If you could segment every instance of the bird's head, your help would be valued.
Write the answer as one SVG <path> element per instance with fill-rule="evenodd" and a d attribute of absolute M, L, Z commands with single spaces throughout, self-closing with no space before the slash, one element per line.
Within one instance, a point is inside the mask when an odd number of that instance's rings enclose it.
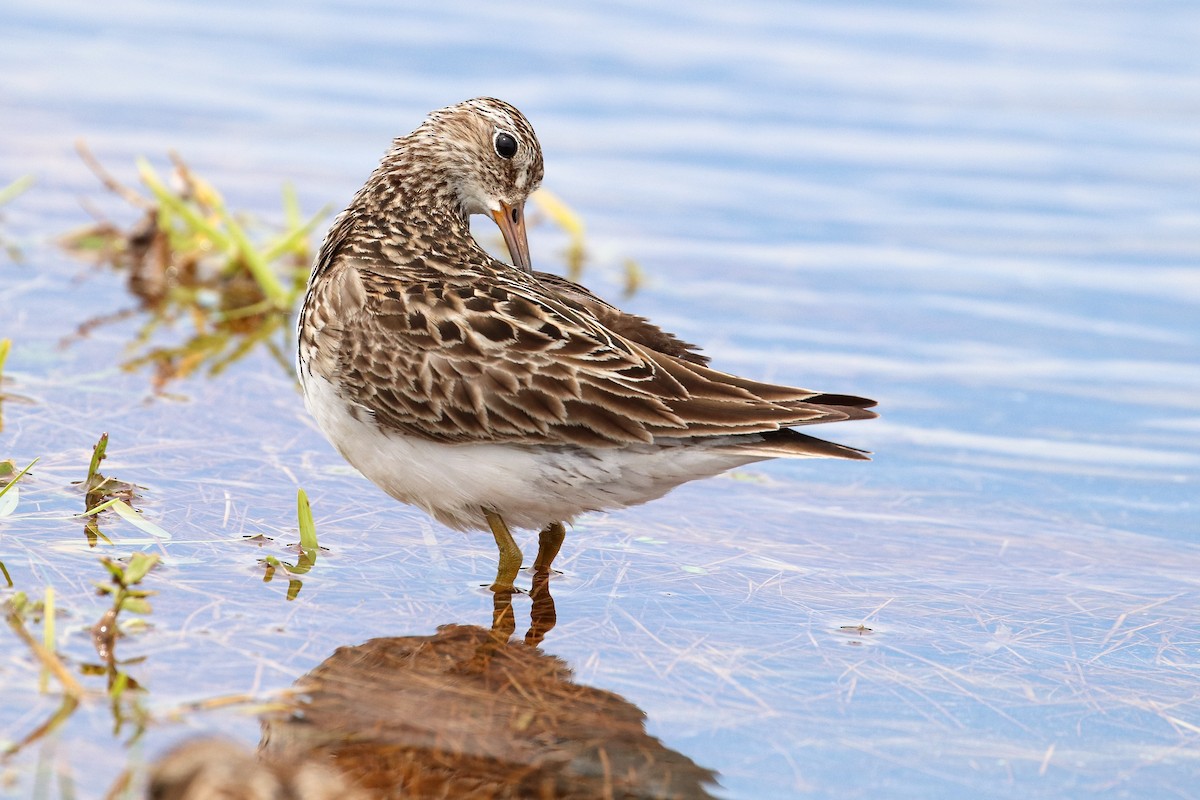
<path fill-rule="evenodd" d="M 528 271 L 531 267 L 524 217 L 524 204 L 529 195 L 538 188 L 544 175 L 541 148 L 531 125 L 515 107 L 494 98 L 475 98 L 434 112 L 407 138 L 425 152 L 444 177 L 443 187 L 465 215 L 485 214 L 497 221 L 515 265 Z"/>

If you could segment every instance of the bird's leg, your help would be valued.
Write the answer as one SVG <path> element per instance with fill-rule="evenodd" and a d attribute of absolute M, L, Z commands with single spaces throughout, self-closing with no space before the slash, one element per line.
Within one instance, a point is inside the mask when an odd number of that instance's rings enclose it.
<path fill-rule="evenodd" d="M 491 587 L 492 592 L 509 591 L 514 590 L 514 580 L 520 570 L 522 562 L 522 553 L 512 537 L 507 525 L 499 514 L 483 508 L 484 514 L 493 535 L 499 551 L 499 562 L 495 581 Z"/>
<path fill-rule="evenodd" d="M 553 522 L 539 533 L 539 548 L 534 564 L 534 572 L 549 571 L 552 563 L 559 551 L 565 538 L 565 525 L 560 522 Z"/>

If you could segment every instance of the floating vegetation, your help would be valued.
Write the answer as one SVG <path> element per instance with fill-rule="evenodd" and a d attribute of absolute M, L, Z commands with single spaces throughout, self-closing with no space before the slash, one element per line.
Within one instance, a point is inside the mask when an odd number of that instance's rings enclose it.
<path fill-rule="evenodd" d="M 111 545 L 112 541 L 99 529 L 99 513 L 110 508 L 125 518 L 117 504 L 133 511 L 130 505 L 137 495 L 137 491 L 142 488 L 137 485 L 105 476 L 99 470 L 100 465 L 106 456 L 108 433 L 104 432 L 93 449 L 93 453 L 85 480 L 79 483 L 85 494 L 85 536 L 90 547 L 95 547 L 99 539 Z"/>
<path fill-rule="evenodd" d="M 35 459 L 22 469 L 17 471 L 15 462 L 10 459 L 0 460 L 0 518 L 11 515 L 19 503 L 19 489 L 16 484 L 33 467 L 37 460 Z"/>
<path fill-rule="evenodd" d="M 302 580 L 296 576 L 307 574 L 316 564 L 320 548 L 318 544 L 313 516 L 310 503 L 304 490 L 300 488 L 297 493 L 297 513 L 300 538 L 299 547 L 299 556 L 295 564 L 286 563 L 273 556 L 267 556 L 259 562 L 265 566 L 263 582 L 269 584 L 278 569 L 282 568 L 289 576 L 287 595 L 288 601 L 296 599 L 302 586 Z"/>
<path fill-rule="evenodd" d="M 115 654 L 117 638 L 123 634 L 119 622 L 121 614 L 149 614 L 152 610 L 147 598 L 153 595 L 153 591 L 136 588 L 161 558 L 156 555 L 137 552 L 131 555 L 126 564 L 107 557 L 102 558 L 101 562 L 110 574 L 110 582 L 95 584 L 98 593 L 112 597 L 112 605 L 91 629 L 92 639 L 97 653 L 103 662 L 103 674 L 107 675 L 109 692 L 116 698 L 125 690 L 139 688 L 135 680 L 119 670 Z"/>
<path fill-rule="evenodd" d="M 113 735 L 119 735 L 126 724 L 133 724 L 134 731 L 128 742 L 134 741 L 142 735 L 151 717 L 140 696 L 143 688 L 125 669 L 130 665 L 143 663 L 145 656 L 121 661 L 115 656 L 118 639 L 137 629 L 145 629 L 146 625 L 140 618 L 122 622 L 122 615 L 146 615 L 152 612 L 148 599 L 155 591 L 137 587 L 147 574 L 159 563 L 160 556 L 137 552 L 132 554 L 125 563 L 106 557 L 99 559 L 109 574 L 109 582 L 94 582 L 98 594 L 110 596 L 112 603 L 90 630 L 93 645 L 102 663 L 80 665 L 83 675 L 103 675 L 106 680 L 106 690 L 114 723 Z"/>
<path fill-rule="evenodd" d="M 17 483 L 33 466 L 37 462 L 36 458 L 18 472 L 15 462 L 10 459 L 0 460 L 0 519 L 11 515 L 19 505 L 20 491 Z M 14 586 L 11 576 L 3 561 L 0 561 L 0 576 L 4 580 L 6 589 Z"/>
<path fill-rule="evenodd" d="M 0 749 L 0 755 L 10 755 L 53 731 L 71 715 L 87 692 L 54 651 L 54 608 L 53 589 L 48 587 L 43 601 L 31 601 L 24 592 L 17 592 L 4 603 L 4 613 L 7 623 L 17 637 L 29 650 L 42 666 L 42 675 L 38 690 L 44 693 L 48 690 L 46 675 L 53 675 L 61 687 L 63 695 L 62 703 L 55 712 L 23 738 Z M 40 619 L 43 623 L 43 635 L 41 643 L 30 633 L 26 626 L 27 620 L 35 623 Z"/>
<path fill-rule="evenodd" d="M 133 355 L 120 365 L 129 371 L 153 367 L 155 391 L 160 392 L 171 382 L 203 368 L 212 376 L 262 345 L 284 369 L 291 371 L 288 317 L 306 282 L 311 260 L 309 237 L 326 211 L 304 218 L 292 187 L 283 187 L 283 228 L 273 230 L 229 209 L 217 189 L 198 176 L 177 154 L 171 154 L 172 174 L 165 180 L 145 158 L 136 164 L 144 193 L 119 183 L 81 143 L 80 155 L 105 186 L 143 214 L 128 230 L 104 219 L 61 238 L 61 244 L 75 256 L 126 272 L 129 291 L 140 301 L 140 308 L 93 318 L 80 326 L 75 337 L 84 337 L 95 328 L 147 310 L 151 314 L 132 342 Z M 178 324 L 188 328 L 181 341 L 162 344 Z"/>
<path fill-rule="evenodd" d="M 131 665 L 143 663 L 145 656 L 121 660 L 117 655 L 119 639 L 148 626 L 142 617 L 152 612 L 148 598 L 155 593 L 142 586 L 143 580 L 159 562 L 161 556 L 136 552 L 126 558 L 104 557 L 99 560 L 108 578 L 94 583 L 98 593 L 112 600 L 93 626 L 68 625 L 68 637 L 81 630 L 88 632 L 90 641 L 100 659 L 96 664 L 58 654 L 58 598 L 54 586 L 45 586 L 41 600 L 34 600 L 23 591 L 4 591 L 8 596 L 0 606 L 0 614 L 39 667 L 37 693 L 50 694 L 52 677 L 61 689 L 61 701 L 51 710 L 46 710 L 29 731 L 18 737 L 0 737 L 0 756 L 14 754 L 58 730 L 88 698 L 104 697 L 111 710 L 114 736 L 132 725 L 131 742 L 142 734 L 151 716 L 144 704 L 141 684 L 128 672 Z M 108 436 L 104 433 L 95 445 L 85 479 L 74 484 L 84 492 L 90 507 L 84 514 L 92 518 L 108 508 L 159 539 L 169 534 L 143 517 L 129 505 L 141 487 L 103 475 L 100 469 L 106 455 Z M 12 459 L 0 460 L 0 519 L 12 516 L 19 503 L 21 479 L 30 472 L 37 458 L 20 470 Z M 4 565 L 0 564 L 4 590 L 15 590 L 13 577 Z M 103 691 L 88 687 L 89 677 L 104 676 Z M 33 515 L 21 518 L 26 522 L 58 518 Z M 101 533 L 91 543 L 101 540 L 113 544 Z M 40 622 L 41 636 L 31 631 Z"/>

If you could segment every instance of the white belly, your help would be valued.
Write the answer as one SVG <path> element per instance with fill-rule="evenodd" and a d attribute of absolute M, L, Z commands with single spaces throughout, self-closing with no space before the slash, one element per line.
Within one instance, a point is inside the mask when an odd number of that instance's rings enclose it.
<path fill-rule="evenodd" d="M 330 441 L 351 464 L 391 496 L 421 508 L 441 522 L 456 529 L 487 529 L 482 509 L 494 510 L 512 527 L 540 528 L 552 522 L 568 522 L 582 512 L 621 508 L 656 499 L 682 483 L 760 459 L 722 448 L 722 439 L 712 439 L 702 443 L 681 441 L 613 448 L 495 444 L 445 444 L 382 430 L 366 412 L 354 410 L 319 374 L 302 375 L 307 408 Z"/>

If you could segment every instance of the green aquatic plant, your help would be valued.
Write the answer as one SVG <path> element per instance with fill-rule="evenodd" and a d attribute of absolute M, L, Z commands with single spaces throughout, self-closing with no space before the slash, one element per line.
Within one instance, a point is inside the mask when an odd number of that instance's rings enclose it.
<path fill-rule="evenodd" d="M 300 539 L 299 546 L 299 556 L 295 564 L 290 564 L 272 556 L 267 556 L 259 562 L 265 565 L 264 582 L 270 582 L 278 569 L 282 568 L 289 576 L 289 585 L 287 593 L 287 600 L 294 600 L 302 586 L 302 580 L 296 576 L 307 574 L 316 564 L 320 549 L 318 544 L 314 520 L 310 503 L 304 490 L 298 488 L 297 497 L 297 514 Z"/>
<path fill-rule="evenodd" d="M 0 517 L 8 516 L 14 511 L 19 501 L 19 489 L 16 484 L 23 476 L 27 474 L 38 460 L 36 458 L 18 472 L 12 459 L 0 460 Z"/>
<path fill-rule="evenodd" d="M 70 717 L 88 695 L 97 696 L 97 690 L 87 688 L 89 676 L 105 676 L 104 696 L 110 707 L 115 735 L 132 726 L 131 742 L 142 734 L 149 719 L 143 688 L 129 671 L 130 666 L 143 662 L 144 656 L 121 660 L 117 656 L 119 638 L 146 627 L 144 616 L 152 613 L 149 598 L 154 592 L 144 587 L 144 580 L 160 561 L 159 555 L 136 552 L 123 559 L 104 557 L 99 560 L 108 579 L 95 582 L 97 592 L 111 601 L 94 625 L 86 627 L 100 663 L 65 663 L 56 650 L 59 597 L 54 587 L 47 585 L 40 600 L 33 600 L 24 591 L 12 591 L 0 607 L 0 612 L 18 640 L 23 643 L 39 667 L 38 692 L 49 693 L 51 676 L 62 688 L 62 703 L 19 739 L 0 741 L 0 755 L 14 753 L 54 732 Z M 139 486 L 105 476 L 100 469 L 107 455 L 108 435 L 104 433 L 95 444 L 84 480 L 76 482 L 87 498 L 84 516 L 91 520 L 104 511 L 110 509 L 156 539 L 170 538 L 168 533 L 129 506 Z M 19 502 L 20 482 L 37 463 L 36 459 L 20 470 L 11 459 L 0 461 L 0 518 L 13 515 Z M 0 573 L 8 589 L 15 589 L 13 577 L 2 563 Z M 29 629 L 40 622 L 42 631 L 39 638 Z M 111 539 L 101 534 L 98 538 L 111 545 Z M 71 610 L 71 602 L 61 604 Z"/>
<path fill-rule="evenodd" d="M 49 689 L 46 675 L 53 675 L 61 688 L 63 697 L 60 706 L 46 719 L 21 739 L 12 742 L 0 749 L 0 755 L 11 755 L 55 730 L 72 714 L 86 695 L 86 690 L 65 665 L 57 653 L 55 647 L 55 604 L 53 588 L 47 587 L 43 601 L 33 601 L 23 592 L 16 592 L 4 602 L 4 617 L 10 628 L 19 640 L 24 644 L 41 666 L 39 690 L 44 693 Z M 36 623 L 40 618 L 43 624 L 43 634 L 41 643 L 30 633 L 26 626 L 27 621 Z"/>
<path fill-rule="evenodd" d="M 95 547 L 97 539 L 102 539 L 108 544 L 114 543 L 99 530 L 97 522 L 99 513 L 110 509 L 143 532 L 158 540 L 170 540 L 171 534 L 155 523 L 142 516 L 131 504 L 138 497 L 138 491 L 144 487 L 105 476 L 99 470 L 100 465 L 107 455 L 108 432 L 102 434 L 94 447 L 87 474 L 84 480 L 75 484 L 82 487 L 85 493 L 85 509 L 81 516 L 85 517 L 85 534 L 91 547 Z"/>
<path fill-rule="evenodd" d="M 0 432 L 3 432 L 3 402 L 7 394 L 3 391 L 4 377 L 4 368 L 11 349 L 11 339 L 4 338 L 0 340 Z"/>
<path fill-rule="evenodd" d="M 156 555 L 134 552 L 125 563 L 106 557 L 100 560 L 110 574 L 109 582 L 95 582 L 97 592 L 112 598 L 112 604 L 91 628 L 93 644 L 103 663 L 99 665 L 83 665 L 85 673 L 104 675 L 114 723 L 114 735 L 118 735 L 126 724 L 133 724 L 134 731 L 130 741 L 140 738 L 151 716 L 140 698 L 143 687 L 124 669 L 128 665 L 142 662 L 142 657 L 120 662 L 116 656 L 117 640 L 133 627 L 144 627 L 144 621 L 137 619 L 121 624 L 122 615 L 148 615 L 152 610 L 148 598 L 156 592 L 138 586 L 161 559 Z"/>
<path fill-rule="evenodd" d="M 85 479 L 79 484 L 85 493 L 84 513 L 85 523 L 84 533 L 90 547 L 95 547 L 100 539 L 111 546 L 112 542 L 99 528 L 99 513 L 110 508 L 124 518 L 128 518 L 128 514 L 121 512 L 126 509 L 133 513 L 131 505 L 141 487 L 134 484 L 105 476 L 98 470 L 106 455 L 109 434 L 105 431 L 93 448 L 93 452 Z"/>
<path fill-rule="evenodd" d="M 0 189 L 0 206 L 5 205 L 27 190 L 33 185 L 34 181 L 32 176 L 27 175 L 19 177 Z"/>
<path fill-rule="evenodd" d="M 0 519 L 11 515 L 16 509 L 19 503 L 20 491 L 17 482 L 30 471 L 38 459 L 35 459 L 18 471 L 14 462 L 10 459 L 0 460 Z M 4 563 L 0 560 L 0 573 L 8 589 L 14 585 L 10 574 Z"/>
<path fill-rule="evenodd" d="M 23 627 L 26 620 L 36 623 L 40 619 L 43 629 L 40 646 L 32 648 L 43 665 L 43 678 L 38 690 L 44 693 L 49 689 L 45 680 L 51 672 L 58 673 L 55 663 L 56 655 L 52 658 L 45 654 L 54 654 L 56 638 L 56 605 L 53 587 L 47 586 L 41 601 L 30 600 L 24 592 L 16 592 L 7 602 L 6 615 L 11 626 L 21 626 L 18 636 L 23 639 L 29 634 L 29 642 L 38 643 Z M 78 695 L 82 692 L 69 674 L 66 680 L 62 681 L 65 691 Z"/>
<path fill-rule="evenodd" d="M 94 583 L 98 593 L 112 597 L 112 605 L 92 628 L 93 639 L 97 652 L 112 672 L 115 664 L 115 644 L 119 633 L 118 619 L 122 612 L 137 614 L 149 614 L 152 610 L 147 598 L 152 595 L 153 591 L 136 588 L 161 558 L 156 555 L 137 552 L 131 555 L 125 564 L 106 556 L 100 559 L 110 575 L 110 581 Z M 114 679 L 110 675 L 110 690 Z"/>
<path fill-rule="evenodd" d="M 318 545 L 314 519 L 310 503 L 304 490 L 298 488 L 297 495 L 297 514 L 301 548 L 306 551 L 311 551 L 311 558 L 315 562 Z"/>
<path fill-rule="evenodd" d="M 138 552 L 131 555 L 127 563 L 123 564 L 107 557 L 100 559 L 111 575 L 111 583 L 97 584 L 98 592 L 114 596 L 113 607 L 106 613 L 114 619 L 120 611 L 143 614 L 150 613 L 151 609 L 145 598 L 154 593 L 149 591 L 134 589 L 160 560 L 159 555 L 147 554 Z"/>
<path fill-rule="evenodd" d="M 290 370 L 289 315 L 305 285 L 311 259 L 309 237 L 327 210 L 305 217 L 291 185 L 283 187 L 283 228 L 272 228 L 229 209 L 220 193 L 173 153 L 171 179 L 164 178 L 145 158 L 136 162 L 142 193 L 120 183 L 81 145 L 80 153 L 105 186 L 143 214 L 128 230 L 104 220 L 66 235 L 60 242 L 73 255 L 126 272 L 129 289 L 149 315 L 131 344 L 132 355 L 121 366 L 130 371 L 152 366 L 155 390 L 161 391 L 172 381 L 205 368 L 209 374 L 217 374 L 258 347 L 265 347 L 280 364 Z M 80 325 L 76 337 L 83 337 L 96 327 L 128 316 L 137 310 L 99 316 Z M 181 339 L 165 343 L 178 325 L 191 328 Z"/>

